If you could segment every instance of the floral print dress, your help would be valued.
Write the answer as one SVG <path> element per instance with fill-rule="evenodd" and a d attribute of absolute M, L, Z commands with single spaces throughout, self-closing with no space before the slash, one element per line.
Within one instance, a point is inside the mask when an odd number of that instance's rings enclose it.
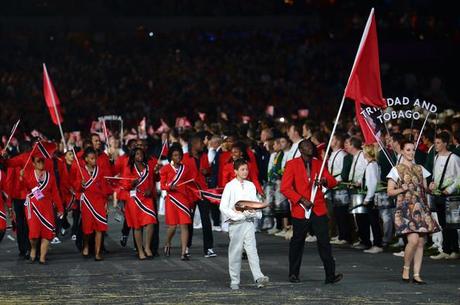
<path fill-rule="evenodd" d="M 400 189 L 403 185 L 407 186 L 407 191 L 398 195 L 394 198 L 396 202 L 395 216 L 394 219 L 396 235 L 400 236 L 412 233 L 434 233 L 440 231 L 439 225 L 432 217 L 427 202 L 425 190 L 423 182 L 426 177 L 431 175 L 426 169 L 419 165 L 414 165 L 410 167 L 403 164 L 399 164 L 393 167 L 387 177 L 395 182 Z"/>

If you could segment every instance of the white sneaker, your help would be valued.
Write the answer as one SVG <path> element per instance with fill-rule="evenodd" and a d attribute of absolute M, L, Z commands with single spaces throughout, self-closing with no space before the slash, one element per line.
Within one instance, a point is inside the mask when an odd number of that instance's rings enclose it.
<path fill-rule="evenodd" d="M 265 287 L 265 285 L 269 282 L 269 278 L 268 276 L 264 276 L 256 280 L 256 286 L 257 288 L 261 288 Z"/>
<path fill-rule="evenodd" d="M 391 247 L 395 248 L 404 246 L 404 243 L 399 240 L 398 241 L 390 245 L 390 247 Z"/>
<path fill-rule="evenodd" d="M 338 236 L 333 236 L 335 237 L 331 237 L 330 241 L 333 242 L 331 241 L 335 241 L 339 240 Z"/>
<path fill-rule="evenodd" d="M 317 240 L 316 236 L 308 235 L 305 240 L 307 242 L 316 242 Z"/>
<path fill-rule="evenodd" d="M 443 252 L 441 252 L 437 255 L 434 255 L 430 256 L 430 258 L 435 260 L 448 259 L 450 258 L 450 255 Z"/>
<path fill-rule="evenodd" d="M 452 252 L 447 259 L 451 260 L 455 259 L 459 259 L 460 257 L 459 253 L 455 252 Z"/>
<path fill-rule="evenodd" d="M 74 241 L 76 240 L 76 235 L 75 234 L 71 236 L 71 240 Z"/>
<path fill-rule="evenodd" d="M 383 248 L 375 246 L 374 246 L 369 249 L 363 251 L 364 253 L 375 254 L 383 252 Z"/>
<path fill-rule="evenodd" d="M 218 255 L 212 250 L 214 249 L 208 249 L 206 255 L 203 257 L 208 258 L 215 257 Z"/>
<path fill-rule="evenodd" d="M 273 235 L 281 231 L 275 227 L 274 227 L 271 229 L 267 230 L 267 232 L 269 235 Z"/>
<path fill-rule="evenodd" d="M 330 244 L 337 245 L 342 245 L 347 244 L 347 241 L 345 240 L 340 240 L 336 239 L 338 240 L 332 240 L 331 239 Z"/>
<path fill-rule="evenodd" d="M 274 234 L 274 236 L 281 237 L 285 237 L 287 232 L 286 230 L 281 230 L 283 231 L 279 231 L 279 232 Z"/>
<path fill-rule="evenodd" d="M 291 240 L 293 236 L 293 229 L 291 228 L 287 230 L 284 238 L 286 239 L 284 240 Z"/>
<path fill-rule="evenodd" d="M 239 290 L 239 285 L 237 284 L 231 284 L 230 287 L 232 290 Z"/>
<path fill-rule="evenodd" d="M 221 226 L 214 226 L 213 225 L 212 230 L 217 232 L 221 232 L 222 230 Z"/>
<path fill-rule="evenodd" d="M 54 237 L 52 241 L 51 240 L 51 244 L 60 244 L 61 242 L 59 238 L 58 237 Z"/>
<path fill-rule="evenodd" d="M 404 257 L 404 251 L 399 251 L 401 252 L 396 252 L 392 254 L 395 256 L 400 257 Z"/>

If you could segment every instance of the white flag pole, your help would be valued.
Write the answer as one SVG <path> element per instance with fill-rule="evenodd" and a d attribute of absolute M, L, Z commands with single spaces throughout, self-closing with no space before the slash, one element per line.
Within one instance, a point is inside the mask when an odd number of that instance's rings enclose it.
<path fill-rule="evenodd" d="M 365 27 L 356 56 L 355 57 L 351 72 L 348 79 L 346 88 L 348 87 L 350 80 L 354 70 L 357 63 L 358 58 L 362 50 L 365 41 L 368 35 L 374 12 L 374 8 L 372 8 Z M 335 132 L 345 99 L 345 90 L 344 92 L 337 116 L 334 124 L 328 144 L 326 149 L 325 156 L 322 163 L 317 179 L 320 181 L 323 172 L 327 161 L 327 157 L 329 153 L 332 140 L 333 136 Z M 318 186 L 315 184 L 310 200 L 313 204 L 316 195 Z"/>
<path fill-rule="evenodd" d="M 415 147 L 415 149 L 417 149 L 419 145 L 422 134 L 427 122 L 428 118 L 430 114 L 429 110 L 428 112 L 425 119 L 419 134 Z"/>
<path fill-rule="evenodd" d="M 11 141 L 20 122 L 20 118 L 14 125 L 13 127 L 10 135 L 3 150 L 4 151 L 6 151 Z"/>
<path fill-rule="evenodd" d="M 63 131 L 61 124 L 60 119 L 59 113 L 58 113 L 54 97 L 54 93 L 51 89 L 50 81 L 48 73 L 46 67 L 45 63 L 43 63 L 43 67 L 45 72 L 46 78 L 46 84 L 50 93 L 51 98 L 55 115 L 57 120 L 59 129 L 60 131 L 62 142 L 64 146 L 64 151 L 68 150 L 67 149 L 67 148 Z"/>

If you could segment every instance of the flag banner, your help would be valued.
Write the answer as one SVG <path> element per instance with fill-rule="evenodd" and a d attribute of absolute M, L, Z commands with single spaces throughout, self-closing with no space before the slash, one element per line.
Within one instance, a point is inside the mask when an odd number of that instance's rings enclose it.
<path fill-rule="evenodd" d="M 378 46 L 376 23 L 375 20 L 374 9 L 372 9 L 365 28 L 347 85 L 345 91 L 345 97 L 352 99 L 356 102 L 370 106 L 384 108 L 386 107 L 386 102 L 382 94 Z"/>
<path fill-rule="evenodd" d="M 384 128 L 384 124 L 379 118 L 380 114 L 379 108 L 375 107 L 369 107 L 360 103 L 355 101 L 356 118 L 359 124 L 366 144 L 371 144 L 377 142 L 376 138 L 380 138 L 382 129 Z"/>
<path fill-rule="evenodd" d="M 45 100 L 49 110 L 52 120 L 55 125 L 59 125 L 63 123 L 63 118 L 61 112 L 60 102 L 50 78 L 47 71 L 45 63 L 43 65 L 43 88 Z"/>

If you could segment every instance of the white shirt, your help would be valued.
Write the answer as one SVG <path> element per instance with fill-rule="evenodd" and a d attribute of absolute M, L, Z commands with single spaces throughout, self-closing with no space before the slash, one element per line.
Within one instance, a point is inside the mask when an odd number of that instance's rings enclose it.
<path fill-rule="evenodd" d="M 301 154 L 298 148 L 299 143 L 304 139 L 301 139 L 294 143 L 293 143 L 288 153 L 287 160 L 288 161 L 297 157 L 300 157 Z"/>
<path fill-rule="evenodd" d="M 452 153 L 448 163 L 444 179 L 441 188 L 446 187 L 445 190 L 450 194 L 454 193 L 457 188 L 460 184 L 460 158 L 456 155 Z M 433 176 L 436 187 L 440 186 L 439 185 L 443 170 L 447 161 L 448 155 L 442 156 L 436 155 L 434 162 L 434 171 Z"/>
<path fill-rule="evenodd" d="M 207 156 L 208 156 L 208 160 L 209 164 L 213 164 L 212 163 L 214 160 L 217 153 L 217 150 L 213 148 L 209 148 Z"/>
<path fill-rule="evenodd" d="M 225 187 L 222 195 L 220 204 L 219 208 L 222 214 L 224 222 L 229 221 L 227 220 L 238 221 L 245 220 L 246 218 L 244 214 L 236 211 L 234 207 L 237 202 L 241 200 L 254 201 L 260 201 L 257 197 L 257 192 L 255 186 L 252 182 L 244 179 L 242 183 L 236 178 L 227 183 Z M 261 210 L 256 212 L 256 217 L 260 219 L 262 216 Z"/>
<path fill-rule="evenodd" d="M 364 152 L 360 151 L 355 155 L 354 154 L 353 159 L 350 172 L 349 175 L 349 181 L 352 182 L 362 182 L 362 177 L 363 179 L 364 172 L 367 166 L 367 162 L 364 157 Z"/>
<path fill-rule="evenodd" d="M 365 186 L 367 190 L 366 196 L 364 200 L 366 202 L 371 201 L 371 200 L 374 196 L 377 189 L 378 184 L 380 180 L 380 169 L 378 163 L 375 161 L 367 164 L 367 166 L 365 170 Z"/>
<path fill-rule="evenodd" d="M 342 182 L 342 176 L 341 176 L 343 168 L 343 164 L 344 158 L 347 154 L 343 149 L 340 149 L 332 152 L 331 155 L 328 160 L 328 169 L 329 173 L 331 173 L 338 182 Z"/>

